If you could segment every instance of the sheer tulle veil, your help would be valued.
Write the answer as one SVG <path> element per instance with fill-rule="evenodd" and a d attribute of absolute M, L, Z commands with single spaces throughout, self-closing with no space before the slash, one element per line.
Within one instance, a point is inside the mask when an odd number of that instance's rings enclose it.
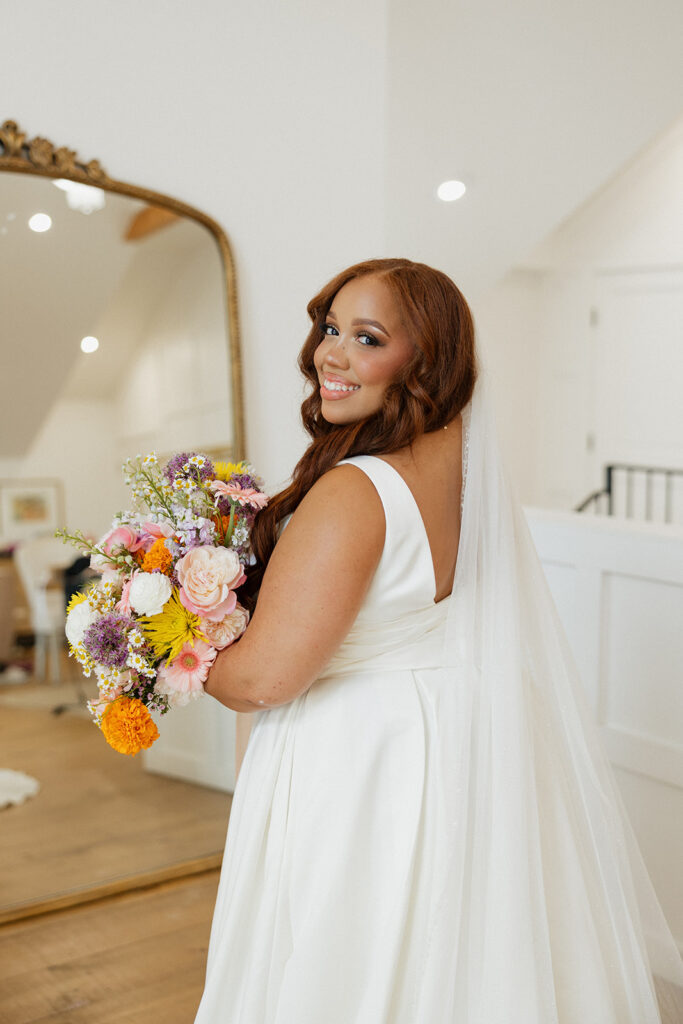
<path fill-rule="evenodd" d="M 646 1024 L 660 1022 L 652 972 L 683 985 L 683 963 L 647 873 L 524 516 L 500 455 L 489 373 L 482 367 L 472 398 L 463 411 L 463 489 L 461 533 L 454 586 L 447 612 L 444 661 L 453 675 L 453 686 L 465 689 L 472 713 L 466 722 L 461 711 L 440 751 L 443 808 L 449 834 L 442 837 L 442 859 L 433 869 L 440 896 L 436 934 L 443 934 L 444 917 L 458 923 L 456 944 L 445 950 L 434 941 L 425 953 L 425 973 L 434 972 L 432 990 L 441 991 L 445 1007 L 420 1007 L 420 1020 L 452 1019 L 474 1024 L 562 1024 L 559 993 L 579 986 L 575 1000 L 585 999 L 586 1021 Z M 611 999 L 604 1016 L 591 1017 L 591 986 Z"/>

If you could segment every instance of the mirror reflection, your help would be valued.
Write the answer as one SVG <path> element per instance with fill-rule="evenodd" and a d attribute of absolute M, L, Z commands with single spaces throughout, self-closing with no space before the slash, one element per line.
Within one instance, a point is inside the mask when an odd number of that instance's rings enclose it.
<path fill-rule="evenodd" d="M 1 920 L 139 883 L 218 864 L 230 805 L 225 793 L 165 777 L 138 758 L 126 758 L 107 747 L 84 706 L 96 689 L 66 652 L 63 637 L 65 599 L 87 581 L 89 569 L 76 550 L 51 538 L 56 527 L 79 528 L 96 538 L 108 529 L 113 515 L 129 503 L 120 467 L 126 456 L 152 451 L 199 450 L 231 459 L 240 440 L 232 398 L 235 368 L 231 361 L 225 267 L 216 237 L 204 225 L 169 208 L 73 181 L 5 171 L 0 176 L 0 221 L 3 394 L 0 413 L 0 793 Z"/>

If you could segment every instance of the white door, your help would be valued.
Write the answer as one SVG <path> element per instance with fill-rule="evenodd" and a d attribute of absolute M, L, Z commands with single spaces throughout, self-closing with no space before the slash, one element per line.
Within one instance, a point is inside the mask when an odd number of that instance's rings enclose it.
<path fill-rule="evenodd" d="M 599 274 L 596 279 L 593 341 L 594 367 L 593 413 L 595 448 L 589 456 L 593 478 L 602 479 L 602 465 L 623 462 L 640 465 L 683 469 L 683 269 L 663 269 Z M 642 472 L 633 479 L 631 501 L 634 518 L 645 518 L 646 474 Z M 663 478 L 656 475 L 652 478 L 651 495 L 653 518 L 663 521 L 665 491 Z M 673 521 L 683 523 L 683 477 L 674 478 Z M 623 474 L 617 483 L 618 509 L 626 509 L 626 480 Z"/>

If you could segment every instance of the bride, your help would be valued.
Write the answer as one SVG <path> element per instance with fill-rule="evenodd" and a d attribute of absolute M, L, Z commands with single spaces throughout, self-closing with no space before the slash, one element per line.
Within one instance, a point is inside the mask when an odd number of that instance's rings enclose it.
<path fill-rule="evenodd" d="M 312 389 L 301 410 L 311 440 L 288 485 L 258 518 L 253 536 L 257 560 L 250 582 L 259 598 L 243 639 L 219 655 L 206 683 L 207 692 L 232 709 L 256 713 L 234 798 L 210 942 L 205 988 L 195 1024 L 655 1024 L 660 1021 L 652 972 L 683 984 L 683 964 L 646 872 L 518 501 L 501 464 L 485 374 L 476 351 L 472 317 L 462 294 L 444 274 L 420 264 L 396 259 L 363 262 L 339 274 L 308 305 L 312 326 L 298 362 Z"/>

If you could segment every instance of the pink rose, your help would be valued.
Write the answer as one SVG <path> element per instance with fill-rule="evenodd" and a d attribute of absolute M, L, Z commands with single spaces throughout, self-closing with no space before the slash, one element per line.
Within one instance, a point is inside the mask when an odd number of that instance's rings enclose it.
<path fill-rule="evenodd" d="M 132 553 L 140 549 L 143 543 L 136 530 L 127 525 L 122 525 L 108 532 L 102 539 L 99 545 L 107 554 L 112 554 L 118 549 L 122 548 Z"/>
<path fill-rule="evenodd" d="M 124 552 L 132 553 L 143 547 L 144 541 L 133 528 L 126 525 L 113 528 L 101 538 L 97 545 L 106 555 L 115 555 Z M 92 569 L 101 572 L 107 569 L 112 569 L 111 564 L 104 555 L 92 554 L 90 564 Z"/>
<path fill-rule="evenodd" d="M 199 546 L 189 551 L 177 564 L 176 569 L 180 585 L 179 598 L 184 607 L 203 618 L 218 623 L 235 609 L 236 599 L 234 588 L 243 583 L 246 578 L 238 557 L 233 550 L 223 547 Z"/>
<path fill-rule="evenodd" d="M 243 634 L 249 621 L 249 612 L 238 603 L 232 612 L 219 622 L 203 619 L 201 627 L 203 633 L 211 645 L 218 650 L 222 650 L 231 644 Z"/>
<path fill-rule="evenodd" d="M 257 509 L 260 509 L 266 506 L 269 500 L 268 496 L 254 488 L 244 488 L 238 483 L 228 483 L 218 480 L 213 480 L 208 486 L 214 493 L 223 497 L 228 497 L 238 501 L 243 507 L 246 503 Z"/>

